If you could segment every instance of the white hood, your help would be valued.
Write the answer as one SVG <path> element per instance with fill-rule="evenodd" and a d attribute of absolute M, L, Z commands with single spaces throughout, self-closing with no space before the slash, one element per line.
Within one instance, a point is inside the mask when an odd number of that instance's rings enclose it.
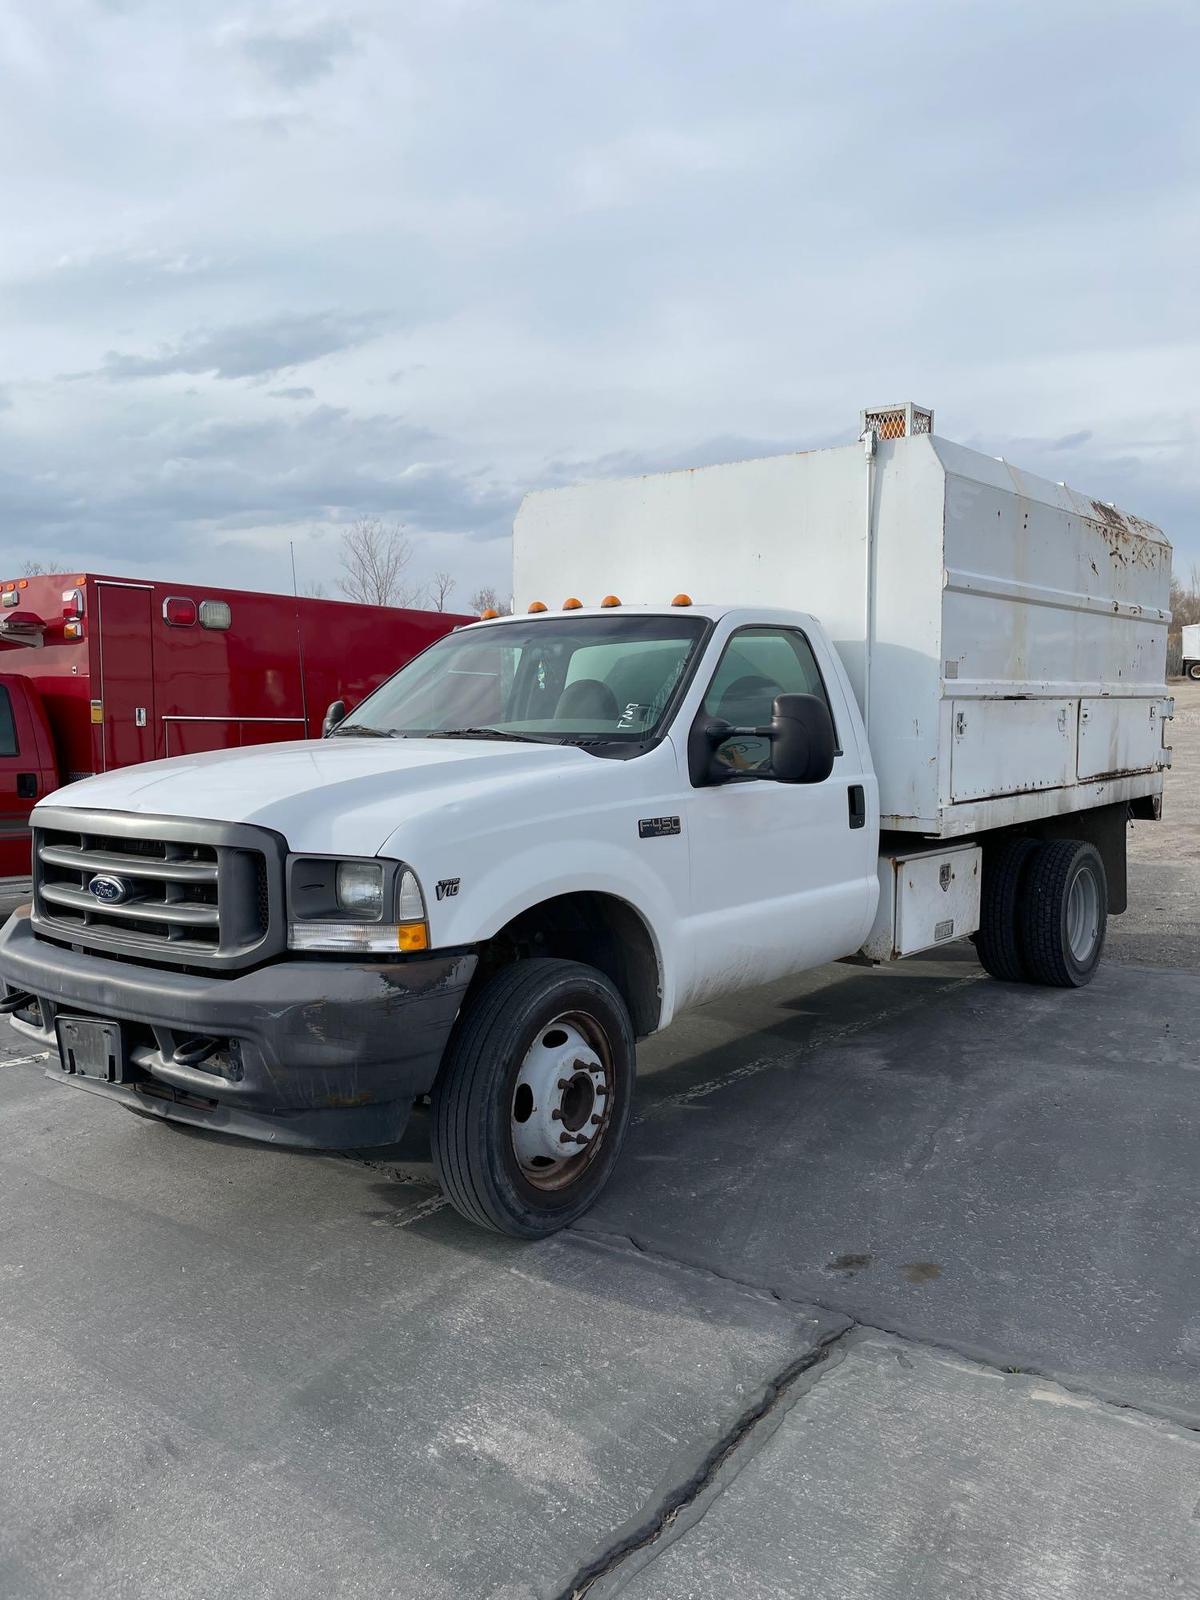
<path fill-rule="evenodd" d="M 398 826 L 429 813 L 457 809 L 464 801 L 484 799 L 500 807 L 511 801 L 513 793 L 554 774 L 596 772 L 596 759 L 578 748 L 481 740 L 383 739 L 349 737 L 273 744 L 173 758 L 116 770 L 66 786 L 45 799 L 49 805 L 251 823 L 278 830 L 293 850 L 362 854 L 378 851 Z"/>

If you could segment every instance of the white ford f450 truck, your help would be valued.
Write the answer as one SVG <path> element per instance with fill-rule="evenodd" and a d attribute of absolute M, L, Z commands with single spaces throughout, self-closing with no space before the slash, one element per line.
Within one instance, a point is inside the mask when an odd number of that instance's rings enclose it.
<path fill-rule="evenodd" d="M 1 1004 L 19 1030 L 50 1048 L 54 1074 L 147 1115 L 296 1146 L 351 1148 L 395 1142 L 415 1100 L 430 1095 L 433 1160 L 448 1197 L 469 1218 L 519 1236 L 541 1236 L 580 1215 L 610 1175 L 631 1115 L 636 1039 L 666 1027 L 683 1008 L 844 957 L 885 961 L 973 935 L 981 964 L 1001 981 L 1085 986 L 1102 954 L 1107 915 L 1124 910 L 1126 822 L 1159 815 L 1162 785 L 1170 547 L 1154 526 L 933 435 L 930 414 L 910 405 L 864 414 L 859 442 L 838 448 L 530 494 L 515 521 L 516 616 L 479 621 L 438 641 L 348 714 L 333 706 L 326 739 L 182 757 L 99 775 L 61 790 L 34 809 L 34 900 L 0 934 Z"/>

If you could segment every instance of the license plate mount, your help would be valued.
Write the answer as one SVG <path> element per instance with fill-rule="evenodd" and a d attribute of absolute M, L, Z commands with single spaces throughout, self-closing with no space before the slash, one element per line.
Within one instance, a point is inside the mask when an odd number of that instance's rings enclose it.
<path fill-rule="evenodd" d="M 60 1016 L 55 1020 L 61 1067 L 65 1074 L 110 1083 L 124 1083 L 127 1076 L 127 1060 L 121 1023 L 113 1021 Z"/>

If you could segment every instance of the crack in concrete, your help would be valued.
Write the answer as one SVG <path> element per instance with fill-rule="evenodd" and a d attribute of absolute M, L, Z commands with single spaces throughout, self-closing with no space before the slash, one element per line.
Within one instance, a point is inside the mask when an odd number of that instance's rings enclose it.
<path fill-rule="evenodd" d="M 753 1434 L 763 1431 L 763 1443 L 775 1431 L 762 1426 L 776 1411 L 782 1415 L 812 1384 L 801 1386 L 806 1374 L 815 1373 L 814 1381 L 833 1369 L 852 1340 L 878 1334 L 1003 1375 L 1043 1380 L 1068 1395 L 1200 1437 L 1200 1422 L 1166 1407 L 1132 1401 L 1083 1386 L 1049 1369 L 1006 1364 L 984 1351 L 950 1341 L 941 1341 L 877 1321 L 865 1322 L 841 1306 L 815 1295 L 800 1299 L 780 1293 L 772 1287 L 673 1257 L 629 1235 L 572 1228 L 559 1237 L 616 1254 L 631 1252 L 658 1266 L 714 1281 L 800 1312 L 824 1311 L 848 1324 L 823 1338 L 806 1355 L 786 1365 L 766 1386 L 758 1404 L 748 1410 L 704 1457 L 693 1474 L 663 1497 L 656 1508 L 634 1525 L 627 1523 L 607 1547 L 578 1569 L 570 1584 L 554 1594 L 553 1600 L 579 1600 L 631 1558 L 657 1544 L 713 1484 L 725 1465 Z M 630 1577 L 648 1563 L 635 1562 Z"/>
<path fill-rule="evenodd" d="M 706 1454 L 690 1477 L 671 1488 L 652 1511 L 642 1513 L 637 1521 L 624 1527 L 612 1542 L 576 1571 L 565 1587 L 555 1593 L 554 1600 L 579 1600 L 632 1556 L 655 1545 L 676 1519 L 702 1495 L 732 1456 L 775 1410 L 781 1407 L 806 1375 L 827 1368 L 842 1342 L 856 1331 L 853 1324 L 827 1334 L 802 1356 L 787 1364 L 776 1376 L 766 1381 L 758 1401 L 741 1415 Z"/>

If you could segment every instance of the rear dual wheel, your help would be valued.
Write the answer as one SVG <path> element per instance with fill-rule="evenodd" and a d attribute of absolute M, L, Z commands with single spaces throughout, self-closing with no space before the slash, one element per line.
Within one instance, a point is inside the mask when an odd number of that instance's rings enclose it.
<path fill-rule="evenodd" d="M 1082 987 L 1091 981 L 1103 952 L 1107 917 L 1107 881 L 1102 859 L 1093 845 L 1077 840 L 1038 841 L 1019 837 L 1004 841 L 986 863 L 982 889 L 980 926 L 976 941 L 980 962 L 991 975 L 1005 981 L 1024 981 L 1059 987 Z"/>
<path fill-rule="evenodd" d="M 518 1237 L 540 1238 L 572 1222 L 592 1204 L 614 1167 L 629 1122 L 635 1057 L 633 1030 L 623 999 L 605 975 L 581 963 L 555 959 L 529 959 L 504 968 L 483 982 L 461 1019 L 431 1099 L 434 1166 L 445 1195 L 462 1214 L 478 1224 Z"/>

